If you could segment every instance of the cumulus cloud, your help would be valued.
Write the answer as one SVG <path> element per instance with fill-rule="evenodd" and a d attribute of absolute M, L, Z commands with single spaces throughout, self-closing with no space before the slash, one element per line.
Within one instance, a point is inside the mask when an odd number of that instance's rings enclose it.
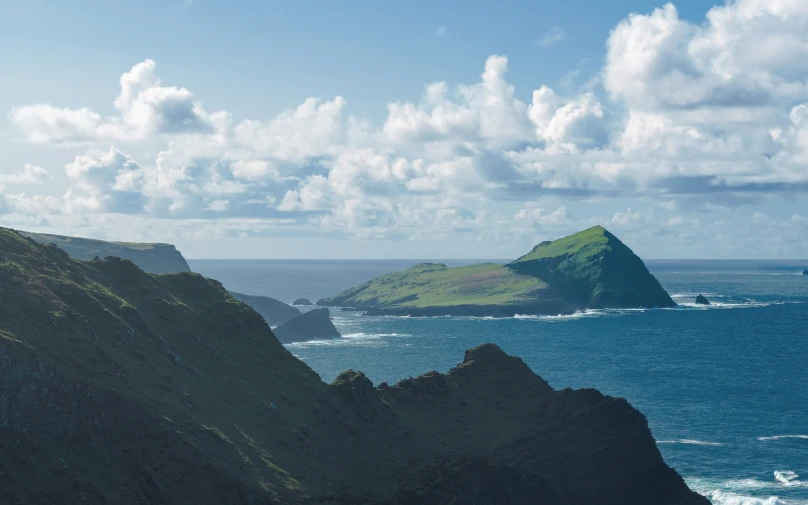
<path fill-rule="evenodd" d="M 40 184 L 46 182 L 51 179 L 50 173 L 45 168 L 32 164 L 25 164 L 22 170 L 6 174 L 0 173 L 0 184 Z"/>
<path fill-rule="evenodd" d="M 208 113 L 186 88 L 162 85 L 152 59 L 139 63 L 121 76 L 114 117 L 104 117 L 89 108 L 70 109 L 46 104 L 24 105 L 13 109 L 10 117 L 28 143 L 49 144 L 92 141 L 100 149 L 78 154 L 64 169 L 69 186 L 60 197 L 5 194 L 6 208 L 30 215 L 37 205 L 53 213 L 125 213 L 172 219 L 257 219 L 369 237 L 422 237 L 424 225 L 436 234 L 491 227 L 500 219 L 519 223 L 520 231 L 533 226 L 573 226 L 569 210 L 577 202 L 633 200 L 600 216 L 600 222 L 625 229 L 643 225 L 692 227 L 692 219 L 668 214 L 683 207 L 704 209 L 727 208 L 773 196 L 804 194 L 808 189 L 808 30 L 808 4 L 787 0 L 738 0 L 709 10 L 703 23 L 682 20 L 673 4 L 623 19 L 607 37 L 605 63 L 586 93 L 553 89 L 539 82 L 519 95 L 508 79 L 508 58 L 490 55 L 477 82 L 456 84 L 438 81 L 426 85 L 419 100 L 388 102 L 386 118 L 379 124 L 349 114 L 345 97 L 312 98 L 270 117 L 235 121 L 227 111 Z M 44 182 L 48 173 L 27 166 L 23 171 L 0 175 L 0 185 Z M 545 33 L 548 47 L 563 40 L 563 29 Z M 139 144 L 167 142 L 156 156 Z M 127 153 L 108 146 L 125 142 Z"/>
<path fill-rule="evenodd" d="M 27 105 L 13 109 L 9 115 L 27 141 L 38 144 L 58 142 L 78 142 L 92 140 L 142 140 L 156 135 L 214 131 L 207 114 L 198 103 L 193 101 L 191 92 L 184 88 L 162 86 L 161 81 L 155 73 L 156 63 L 152 60 L 145 60 L 121 76 L 120 83 L 121 91 L 113 103 L 120 115 L 106 118 L 87 108 L 73 109 L 44 104 Z"/>

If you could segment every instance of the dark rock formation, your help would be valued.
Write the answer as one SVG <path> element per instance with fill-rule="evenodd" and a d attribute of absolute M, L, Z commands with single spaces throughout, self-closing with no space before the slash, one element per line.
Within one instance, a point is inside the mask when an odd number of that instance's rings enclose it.
<path fill-rule="evenodd" d="M 706 499 L 690 491 L 676 472 L 664 464 L 644 417 L 624 400 L 607 397 L 593 390 L 554 391 L 520 360 L 489 344 L 467 351 L 463 362 L 446 374 L 433 372 L 378 389 L 360 372 L 346 371 L 329 386 L 278 342 L 259 313 L 231 297 L 219 283 L 196 274 L 150 275 L 126 260 L 114 258 L 85 262 L 72 261 L 62 250 L 28 240 L 9 230 L 0 229 L 0 502 L 4 505 L 143 505 L 349 505 L 527 504 L 562 505 L 709 505 Z"/>
<path fill-rule="evenodd" d="M 91 260 L 97 257 L 102 259 L 110 256 L 128 259 L 147 272 L 160 274 L 182 272 L 191 272 L 190 268 L 182 254 L 173 245 L 158 243 L 144 243 L 112 242 L 90 239 L 56 235 L 21 232 L 20 233 L 41 243 L 52 243 L 67 252 L 71 257 L 82 260 Z"/>
<path fill-rule="evenodd" d="M 320 308 L 306 312 L 283 324 L 273 330 L 273 332 L 281 343 L 287 343 L 313 340 L 318 339 L 326 339 L 341 338 L 340 334 L 330 319 L 330 311 L 326 308 Z"/>
<path fill-rule="evenodd" d="M 710 305 L 711 303 L 707 298 L 700 294 L 696 297 L 695 303 L 701 305 Z"/>
<path fill-rule="evenodd" d="M 230 294 L 236 299 L 248 305 L 258 312 L 266 321 L 271 326 L 281 325 L 302 314 L 299 310 L 283 302 L 269 297 L 261 296 L 248 295 L 231 291 Z"/>
<path fill-rule="evenodd" d="M 305 305 L 309 306 L 314 304 L 311 301 L 306 298 L 297 298 L 292 304 L 296 306 L 301 305 Z"/>
<path fill-rule="evenodd" d="M 803 270 L 802 275 L 808 275 L 808 269 L 804 269 L 806 270 Z"/>

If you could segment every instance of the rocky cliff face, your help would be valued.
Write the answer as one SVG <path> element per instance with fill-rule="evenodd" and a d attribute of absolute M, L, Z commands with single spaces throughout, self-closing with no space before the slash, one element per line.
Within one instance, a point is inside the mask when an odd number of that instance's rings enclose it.
<path fill-rule="evenodd" d="M 0 503 L 11 505 L 192 504 L 502 504 L 707 505 L 662 460 L 643 416 L 624 401 L 591 391 L 554 391 L 521 361 L 488 344 L 467 352 L 461 364 L 446 374 L 430 373 L 392 385 L 374 386 L 361 372 L 347 371 L 328 385 L 280 345 L 261 316 L 229 295 L 219 283 L 194 274 L 150 275 L 124 259 L 75 262 L 58 248 L 40 244 L 0 228 Z"/>
<path fill-rule="evenodd" d="M 111 242 L 82 238 L 55 235 L 21 232 L 24 235 L 41 243 L 51 243 L 66 251 L 72 257 L 82 260 L 91 260 L 96 257 L 101 258 L 112 256 L 128 259 L 144 270 L 153 273 L 191 272 L 190 268 L 182 254 L 173 245 L 158 243 L 141 243 Z"/>

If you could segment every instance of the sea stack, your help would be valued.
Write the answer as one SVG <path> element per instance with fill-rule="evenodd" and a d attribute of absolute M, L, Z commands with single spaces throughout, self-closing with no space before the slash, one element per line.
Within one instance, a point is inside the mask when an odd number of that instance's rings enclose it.
<path fill-rule="evenodd" d="M 331 321 L 330 316 L 330 311 L 326 308 L 318 308 L 302 314 L 279 326 L 272 331 L 281 343 L 288 343 L 315 340 L 318 339 L 332 339 L 342 337 Z"/>
<path fill-rule="evenodd" d="M 292 305 L 296 306 L 305 305 L 307 306 L 314 305 L 309 299 L 305 298 L 299 298 L 294 301 Z"/>
<path fill-rule="evenodd" d="M 700 294 L 696 297 L 696 299 L 695 303 L 701 305 L 710 305 L 711 303 L 707 298 Z"/>
<path fill-rule="evenodd" d="M 806 270 L 803 270 L 802 275 L 804 275 L 808 276 L 808 269 L 804 269 Z"/>

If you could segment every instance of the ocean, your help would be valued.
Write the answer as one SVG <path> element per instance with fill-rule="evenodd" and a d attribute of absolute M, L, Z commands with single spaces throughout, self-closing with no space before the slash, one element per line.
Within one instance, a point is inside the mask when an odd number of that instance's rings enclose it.
<path fill-rule="evenodd" d="M 344 339 L 291 344 L 286 347 L 330 383 L 343 369 L 361 370 L 376 384 L 385 381 L 391 383 L 432 370 L 445 372 L 462 360 L 464 350 L 488 341 L 497 344 L 510 354 L 517 355 L 556 389 L 592 387 L 612 396 L 623 397 L 645 414 L 663 457 L 691 486 L 717 504 L 738 505 L 808 504 L 808 289 L 808 276 L 801 275 L 807 261 L 646 261 L 647 266 L 681 307 L 673 309 L 645 310 L 601 310 L 567 316 L 496 319 L 448 317 L 438 318 L 366 317 L 354 312 L 331 311 L 334 322 Z M 272 297 L 288 302 L 303 296 L 315 301 L 388 272 L 402 270 L 420 261 L 409 260 L 189 260 L 192 270 L 221 281 L 229 290 Z M 714 303 L 710 307 L 695 306 L 696 295 L 703 294 Z M 449 267 L 481 261 L 443 260 Z"/>

